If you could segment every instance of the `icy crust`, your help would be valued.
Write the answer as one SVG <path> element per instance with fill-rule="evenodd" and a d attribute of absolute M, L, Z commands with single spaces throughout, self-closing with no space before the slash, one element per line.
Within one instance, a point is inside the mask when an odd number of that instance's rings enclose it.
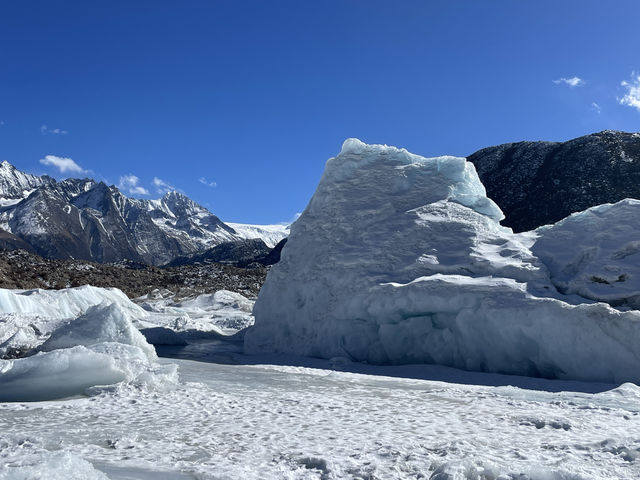
<path fill-rule="evenodd" d="M 531 250 L 548 266 L 553 284 L 563 293 L 579 295 L 586 298 L 605 302 L 615 305 L 640 309 L 640 236 L 640 200 L 626 199 L 617 203 L 600 205 L 572 215 L 553 225 L 541 227 L 535 231 L 539 237 Z"/>
<path fill-rule="evenodd" d="M 68 480 L 72 478 L 86 480 L 109 480 L 108 476 L 94 468 L 92 464 L 82 459 L 67 452 L 62 453 L 49 453 L 43 454 L 32 460 L 29 464 L 6 468 L 4 471 L 0 471 L 0 480 L 31 480 L 36 479 L 59 480 Z"/>
<path fill-rule="evenodd" d="M 487 197 L 472 165 L 458 157 L 423 158 L 393 147 L 366 144 L 350 138 L 339 156 L 329 160 L 319 186 L 305 211 L 293 225 L 280 262 L 271 269 L 254 308 L 255 324 L 245 335 L 246 353 L 280 352 L 328 358 L 339 357 L 379 364 L 434 363 L 481 371 L 612 382 L 640 381 L 640 313 L 621 312 L 574 295 L 565 295 L 554 288 L 547 265 L 530 250 L 537 234 L 513 234 L 510 229 L 500 226 L 501 212 Z"/>
<path fill-rule="evenodd" d="M 174 384 L 178 379 L 175 365 L 157 365 L 150 361 L 146 353 L 139 347 L 112 342 L 95 343 L 89 347 L 79 346 L 39 353 L 30 357 L 13 360 L 0 360 L 0 402 L 33 401 L 51 400 L 80 395 L 101 393 L 103 387 L 124 382 L 129 382 L 155 388 L 164 388 Z"/>

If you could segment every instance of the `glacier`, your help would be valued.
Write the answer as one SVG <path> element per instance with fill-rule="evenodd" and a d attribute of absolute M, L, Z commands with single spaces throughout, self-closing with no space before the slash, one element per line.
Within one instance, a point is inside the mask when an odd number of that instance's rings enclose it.
<path fill-rule="evenodd" d="M 434 363 L 468 370 L 602 382 L 640 381 L 640 311 L 619 311 L 597 300 L 618 296 L 633 297 L 634 271 L 617 266 L 607 276 L 596 275 L 584 261 L 573 276 L 575 282 L 562 289 L 564 265 L 576 263 L 566 253 L 589 252 L 585 257 L 607 269 L 616 265 L 596 256 L 605 250 L 620 260 L 622 252 L 635 253 L 634 226 L 631 222 L 621 236 L 604 235 L 609 243 L 594 253 L 588 242 L 598 243 L 602 238 L 571 240 L 566 231 L 580 232 L 579 222 L 592 223 L 607 210 L 621 213 L 609 215 L 616 226 L 635 202 L 607 208 L 603 207 L 569 218 L 563 223 L 518 235 L 498 223 L 504 217 L 496 204 L 488 198 L 473 165 L 461 157 L 426 158 L 387 145 L 367 145 L 356 139 L 347 139 L 339 155 L 327 162 L 324 174 L 306 209 L 293 225 L 280 262 L 271 269 L 254 307 L 255 325 L 246 331 L 244 347 L 248 354 L 275 352 L 326 358 L 340 357 L 377 364 Z M 629 282 L 613 296 L 595 295 L 590 291 L 601 286 L 598 277 L 625 275 Z M 595 223 L 593 231 L 601 230 L 605 223 Z"/>

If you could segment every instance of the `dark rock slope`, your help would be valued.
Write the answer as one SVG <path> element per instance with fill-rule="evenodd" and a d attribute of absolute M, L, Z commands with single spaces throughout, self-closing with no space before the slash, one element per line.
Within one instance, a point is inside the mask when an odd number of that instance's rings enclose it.
<path fill-rule="evenodd" d="M 614 131 L 604 131 L 563 142 L 519 142 L 485 148 L 467 157 L 475 166 L 489 196 L 500 206 L 506 217 L 502 224 L 513 228 L 516 232 L 532 230 L 539 226 L 556 222 L 571 214 L 599 204 L 616 202 L 625 198 L 640 198 L 640 134 Z"/>
<path fill-rule="evenodd" d="M 242 268 L 258 268 L 274 264 L 278 262 L 280 258 L 280 253 L 284 240 L 277 244 L 273 249 L 268 247 L 262 239 L 245 239 L 231 242 L 225 242 L 203 252 L 188 256 L 184 256 L 178 257 L 167 264 L 167 266 L 173 266 L 203 264 L 215 262 L 234 266 Z"/>

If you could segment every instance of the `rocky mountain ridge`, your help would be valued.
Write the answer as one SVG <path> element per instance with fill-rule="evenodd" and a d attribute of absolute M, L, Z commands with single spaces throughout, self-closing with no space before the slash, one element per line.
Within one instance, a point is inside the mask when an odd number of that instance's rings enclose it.
<path fill-rule="evenodd" d="M 22 248 L 51 259 L 79 259 L 104 263 L 128 260 L 154 265 L 163 265 L 177 257 L 195 254 L 224 242 L 240 241 L 261 236 L 260 229 L 238 232 L 202 206 L 177 191 L 168 192 L 160 199 L 150 200 L 127 197 L 115 186 L 88 179 L 68 179 L 59 181 L 47 176 L 40 177 L 21 172 L 5 161 L 0 166 L 0 248 Z M 285 231 L 268 231 L 267 241 L 271 242 Z"/>
<path fill-rule="evenodd" d="M 499 205 L 506 217 L 502 224 L 511 227 L 517 232 L 532 230 L 542 225 L 554 223 L 572 214 L 600 204 L 614 203 L 626 198 L 640 198 L 640 134 L 607 130 L 563 142 L 549 142 L 543 141 L 510 143 L 481 149 L 466 158 L 474 164 L 478 174 L 487 191 L 487 196 Z"/>

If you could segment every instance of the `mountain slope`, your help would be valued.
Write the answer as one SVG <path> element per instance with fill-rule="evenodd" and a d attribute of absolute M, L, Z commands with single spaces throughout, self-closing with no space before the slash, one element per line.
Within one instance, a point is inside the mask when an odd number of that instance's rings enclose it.
<path fill-rule="evenodd" d="M 253 225 L 227 222 L 228 225 L 233 228 L 236 233 L 246 239 L 262 239 L 266 245 L 271 248 L 275 247 L 278 243 L 289 235 L 290 225 L 283 224 L 267 225 Z"/>
<path fill-rule="evenodd" d="M 7 161 L 0 162 L 0 204 L 5 205 L 15 203 L 10 201 L 24 198 L 29 192 L 41 186 L 55 184 L 55 180 L 48 176 L 37 176 L 25 173 L 18 170 Z"/>
<path fill-rule="evenodd" d="M 234 242 L 249 238 L 263 238 L 273 245 L 285 235 L 283 226 L 239 226 L 238 231 L 223 222 L 208 210 L 181 193 L 173 191 L 156 200 L 146 200 L 126 197 L 114 186 L 88 179 L 67 179 L 59 182 L 48 176 L 39 177 L 21 172 L 7 162 L 0 163 L 0 228 L 6 232 L 0 245 L 10 248 L 27 248 L 47 258 L 64 259 L 72 258 L 100 262 L 116 262 L 124 259 L 156 265 L 163 265 L 177 257 L 193 255 L 225 242 Z"/>
<path fill-rule="evenodd" d="M 626 198 L 640 198 L 640 134 L 611 131 L 603 131 L 564 142 L 526 142 L 512 143 L 485 148 L 467 157 L 475 166 L 478 174 L 487 191 L 487 195 L 499 205 L 506 217 L 502 224 L 511 227 L 517 232 L 531 230 L 542 225 L 554 223 L 573 213 L 604 203 L 614 203 Z"/>

